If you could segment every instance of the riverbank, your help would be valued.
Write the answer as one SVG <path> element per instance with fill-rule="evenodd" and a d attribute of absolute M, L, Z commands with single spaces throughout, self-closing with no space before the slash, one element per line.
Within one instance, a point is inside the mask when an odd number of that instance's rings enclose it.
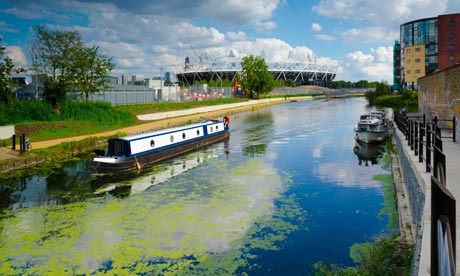
<path fill-rule="evenodd" d="M 138 133 L 186 124 L 191 121 L 195 121 L 202 117 L 220 117 L 226 115 L 230 115 L 247 110 L 265 107 L 271 105 L 285 103 L 293 101 L 302 101 L 320 99 L 325 98 L 325 96 L 301 96 L 297 97 L 260 99 L 258 100 L 253 100 L 241 103 L 227 104 L 195 108 L 184 110 L 161 112 L 149 114 L 137 115 L 138 119 L 146 122 L 143 123 L 119 129 L 93 134 L 84 135 L 34 142 L 32 144 L 33 151 L 21 156 L 17 150 L 15 151 L 4 146 L 0 152 L 0 173 L 33 165 L 40 163 L 46 160 L 51 160 L 60 156 L 52 152 L 53 147 L 67 143 L 76 143 L 87 140 L 86 145 L 75 147 L 71 145 L 67 156 L 73 156 L 77 151 L 88 150 L 97 146 L 103 146 L 106 142 L 107 138 L 117 136 L 121 133 L 124 135 Z M 50 153 L 45 156 L 38 156 L 34 155 L 34 151 L 41 149 L 50 149 Z"/>

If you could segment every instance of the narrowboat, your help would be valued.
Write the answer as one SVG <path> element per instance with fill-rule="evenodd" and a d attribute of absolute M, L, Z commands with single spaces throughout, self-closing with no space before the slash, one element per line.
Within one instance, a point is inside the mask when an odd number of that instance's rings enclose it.
<path fill-rule="evenodd" d="M 228 139 L 229 135 L 229 119 L 226 115 L 223 120 L 213 119 L 183 126 L 121 137 L 109 139 L 107 152 L 95 150 L 97 156 L 93 158 L 90 165 L 91 169 L 98 173 L 117 172 L 135 170 L 139 170 L 144 167 L 197 149 L 208 145 Z"/>

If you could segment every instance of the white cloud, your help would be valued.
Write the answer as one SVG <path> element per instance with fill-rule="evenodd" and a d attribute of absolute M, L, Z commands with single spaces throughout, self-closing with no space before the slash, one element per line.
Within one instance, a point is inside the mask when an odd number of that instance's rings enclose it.
<path fill-rule="evenodd" d="M 357 51 L 350 53 L 346 56 L 352 60 L 356 61 L 361 64 L 365 64 L 370 63 L 374 61 L 374 56 L 365 54 L 361 51 Z"/>
<path fill-rule="evenodd" d="M 0 31 L 4 33 L 19 33 L 19 30 L 18 30 L 14 28 L 9 26 L 6 22 L 2 21 L 0 21 Z"/>
<path fill-rule="evenodd" d="M 322 30 L 322 28 L 320 24 L 318 23 L 312 23 L 311 30 L 316 31 L 314 32 L 318 32 Z"/>
<path fill-rule="evenodd" d="M 387 64 L 383 63 L 375 63 L 377 64 L 372 64 L 368 66 L 362 67 L 361 71 L 371 77 L 370 79 L 375 79 L 380 80 L 385 79 L 390 80 L 393 72 L 392 67 Z"/>
<path fill-rule="evenodd" d="M 341 62 L 344 69 L 342 72 L 338 72 L 338 79 L 343 79 L 355 81 L 366 79 L 372 81 L 392 80 L 393 75 L 392 60 L 392 47 L 379 47 L 375 49 L 370 49 L 369 55 L 361 51 L 354 51 L 346 56 L 347 60 Z"/>
<path fill-rule="evenodd" d="M 5 54 L 12 59 L 14 65 L 19 67 L 23 67 L 27 65 L 27 61 L 25 56 L 22 50 L 19 46 L 7 46 L 5 50 Z"/>
<path fill-rule="evenodd" d="M 371 52 L 376 54 L 376 60 L 379 62 L 388 63 L 393 61 L 393 48 L 392 46 L 386 47 L 381 46 L 376 49 L 371 49 Z"/>
<path fill-rule="evenodd" d="M 431 17 L 450 12 L 447 8 L 453 5 L 459 6 L 451 3 L 455 0 L 388 0 L 384 1 L 364 0 L 320 0 L 320 2 L 311 9 L 321 15 L 331 18 L 340 18 L 345 19 L 371 22 L 378 26 L 383 26 L 388 29 L 392 28 L 396 28 L 402 23 L 421 18 Z"/>
<path fill-rule="evenodd" d="M 355 28 L 345 31 L 340 34 L 343 40 L 348 41 L 371 42 L 385 42 L 392 41 L 399 38 L 399 32 L 392 31 L 388 31 L 380 27 L 369 27 L 371 28 L 359 29 Z"/>
<path fill-rule="evenodd" d="M 315 36 L 317 37 L 316 38 L 320 40 L 331 41 L 335 40 L 336 39 L 332 36 L 323 34 L 319 34 Z"/>
<path fill-rule="evenodd" d="M 246 40 L 247 38 L 246 34 L 244 32 L 240 31 L 238 32 L 229 32 L 226 34 L 226 38 L 230 41 L 237 41 Z"/>
<path fill-rule="evenodd" d="M 256 31 L 261 33 L 262 32 L 269 31 L 274 29 L 278 26 L 277 25 L 275 22 L 271 21 L 266 21 L 268 22 L 259 22 L 255 24 L 256 28 Z"/>

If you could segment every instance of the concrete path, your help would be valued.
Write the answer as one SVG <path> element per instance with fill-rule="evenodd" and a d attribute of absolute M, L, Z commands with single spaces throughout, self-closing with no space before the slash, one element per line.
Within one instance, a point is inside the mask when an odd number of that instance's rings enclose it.
<path fill-rule="evenodd" d="M 430 275 L 430 257 L 431 213 L 431 173 L 426 173 L 425 163 L 420 163 L 414 153 L 407 144 L 406 142 L 403 148 L 405 154 L 410 161 L 413 169 L 419 182 L 423 186 L 425 194 L 425 202 L 423 220 L 422 224 L 423 230 L 421 255 L 420 258 L 419 275 Z M 448 189 L 456 199 L 456 245 L 456 275 L 460 275 L 460 143 L 455 141 L 455 144 L 451 138 L 443 138 L 443 152 L 446 157 L 446 184 Z M 402 141 L 406 141 L 404 135 L 399 129 L 395 128 L 394 134 L 399 136 Z"/>

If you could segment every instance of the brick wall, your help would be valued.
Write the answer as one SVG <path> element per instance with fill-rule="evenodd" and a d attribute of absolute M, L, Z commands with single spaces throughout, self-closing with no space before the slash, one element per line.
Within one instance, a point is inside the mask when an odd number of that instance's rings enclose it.
<path fill-rule="evenodd" d="M 456 118 L 456 136 L 458 141 L 460 137 L 459 127 L 460 111 L 460 63 L 451 67 L 444 69 L 432 74 L 419 79 L 419 114 L 421 117 L 424 113 L 430 121 L 436 116 L 441 120 L 441 127 L 452 128 L 452 122 L 448 121 L 444 122 L 443 120 L 451 120 L 454 115 Z"/>

